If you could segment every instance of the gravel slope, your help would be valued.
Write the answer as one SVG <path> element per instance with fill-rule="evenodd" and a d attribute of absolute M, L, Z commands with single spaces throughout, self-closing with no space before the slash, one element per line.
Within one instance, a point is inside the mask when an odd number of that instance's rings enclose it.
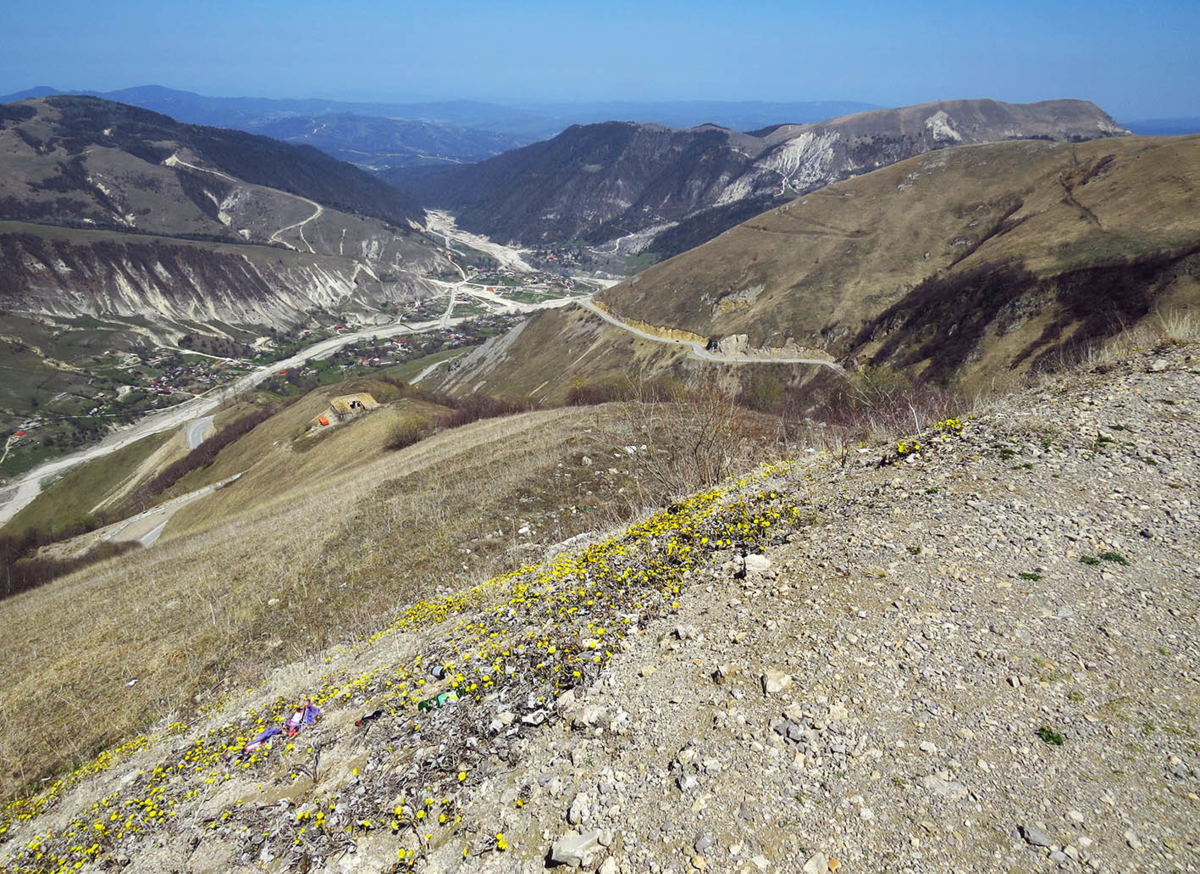
<path fill-rule="evenodd" d="M 1197 564 L 1200 362 L 1181 350 L 1137 357 L 1112 373 L 1083 375 L 1000 402 L 947 441 L 934 440 L 904 462 L 878 467 L 879 452 L 852 452 L 846 467 L 828 466 L 793 477 L 791 488 L 807 495 L 818 521 L 766 555 L 770 568 L 737 578 L 735 561 L 701 576 L 673 616 L 639 638 L 582 705 L 630 716 L 628 729 L 554 732 L 508 779 L 508 789 L 533 787 L 529 804 L 503 806 L 504 833 L 535 855 L 569 830 L 569 812 L 587 810 L 580 828 L 612 843 L 593 852 L 594 863 L 613 857 L 608 871 L 1022 871 L 1085 867 L 1097 871 L 1196 870 L 1200 863 L 1198 568 Z M 790 686 L 765 695 L 762 676 L 770 670 L 790 675 Z M 1063 738 L 1059 746 L 1038 737 L 1042 727 Z"/>

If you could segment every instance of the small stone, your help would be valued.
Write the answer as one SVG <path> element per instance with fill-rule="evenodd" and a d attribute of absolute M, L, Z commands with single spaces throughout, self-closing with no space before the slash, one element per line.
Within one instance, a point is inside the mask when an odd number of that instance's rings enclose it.
<path fill-rule="evenodd" d="M 862 807 L 859 811 L 860 818 L 865 821 L 874 821 L 875 816 L 872 810 L 867 807 Z"/>
<path fill-rule="evenodd" d="M 759 871 L 766 871 L 770 864 L 768 859 L 763 854 L 759 854 L 751 858 L 752 863 Z"/>
<path fill-rule="evenodd" d="M 766 670 L 762 677 L 762 683 L 765 694 L 776 694 L 791 686 L 792 678 L 789 674 L 776 670 Z"/>
<path fill-rule="evenodd" d="M 828 860 L 824 853 L 817 851 L 810 856 L 804 864 L 802 870 L 803 874 L 825 874 L 828 870 Z"/>
<path fill-rule="evenodd" d="M 772 561 L 764 555 L 758 554 L 750 554 L 745 557 L 745 568 L 748 573 L 764 573 L 772 568 Z"/>
<path fill-rule="evenodd" d="M 656 669 L 653 665 L 647 665 L 639 668 L 639 676 L 643 678 L 647 678 L 651 676 L 655 673 Z"/>
<path fill-rule="evenodd" d="M 936 745 L 929 741 L 923 741 L 919 744 L 919 748 L 922 752 L 929 753 L 935 753 L 937 749 Z"/>
<path fill-rule="evenodd" d="M 551 860 L 559 864 L 567 865 L 573 868 L 578 868 L 585 864 L 599 848 L 599 830 L 592 830 L 587 832 L 581 833 L 575 831 L 569 832 L 561 837 L 552 844 L 551 853 Z"/>
<path fill-rule="evenodd" d="M 965 798 L 968 793 L 966 786 L 956 781 L 952 781 L 938 775 L 929 775 L 921 779 L 921 784 L 928 790 L 935 794 L 957 800 Z"/>
<path fill-rule="evenodd" d="M 731 663 L 717 666 L 711 676 L 716 684 L 723 684 L 728 682 L 738 671 L 737 666 Z"/>
<path fill-rule="evenodd" d="M 610 856 L 602 863 L 598 870 L 598 874 L 618 874 L 619 870 L 618 864 L 615 858 Z"/>
<path fill-rule="evenodd" d="M 707 861 L 701 856 L 692 856 L 690 863 L 695 870 L 701 871 L 707 869 Z"/>
<path fill-rule="evenodd" d="M 1149 368 L 1150 372 L 1161 372 L 1166 370 L 1168 366 L 1168 362 L 1164 358 L 1159 358 L 1154 361 Z"/>
<path fill-rule="evenodd" d="M 835 858 L 830 858 L 828 862 L 828 870 L 831 872 L 835 872 L 841 868 L 841 864 L 839 860 Z"/>
<path fill-rule="evenodd" d="M 1069 810 L 1067 813 L 1068 818 L 1074 822 L 1080 824 L 1084 822 L 1085 818 L 1081 812 L 1074 810 Z"/>
<path fill-rule="evenodd" d="M 1019 829 L 1022 836 L 1030 845 L 1034 846 L 1047 848 L 1052 845 L 1051 838 L 1039 829 L 1033 826 L 1023 825 Z"/>
<path fill-rule="evenodd" d="M 579 793 L 575 797 L 568 811 L 567 817 L 568 823 L 576 826 L 587 821 L 589 814 L 588 801 L 587 796 L 583 793 Z"/>
<path fill-rule="evenodd" d="M 697 853 L 703 853 L 717 843 L 716 838 L 710 834 L 706 833 L 697 837 L 693 844 L 694 848 Z"/>

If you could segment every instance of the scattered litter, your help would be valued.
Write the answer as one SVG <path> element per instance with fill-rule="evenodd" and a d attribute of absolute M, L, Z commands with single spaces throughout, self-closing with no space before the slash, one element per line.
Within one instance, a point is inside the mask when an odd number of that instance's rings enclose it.
<path fill-rule="evenodd" d="M 251 753 L 270 746 L 270 739 L 276 735 L 283 733 L 283 729 L 278 727 L 273 727 L 263 731 L 244 747 L 241 753 Z"/>
<path fill-rule="evenodd" d="M 138 682 L 138 679 L 133 679 L 125 684 L 126 687 L 131 687 L 135 686 Z"/>
<path fill-rule="evenodd" d="M 296 709 L 295 711 L 285 724 L 288 738 L 294 737 L 302 725 L 312 725 L 321 712 L 309 699 L 304 706 Z"/>
<path fill-rule="evenodd" d="M 376 710 L 361 717 L 355 723 L 356 726 L 360 726 L 364 724 L 378 719 L 384 715 L 385 711 L 382 709 L 376 709 Z"/>
<path fill-rule="evenodd" d="M 436 708 L 440 708 L 448 704 L 456 703 L 459 699 L 457 694 L 454 690 L 449 690 L 429 699 L 424 700 L 418 703 L 418 711 L 422 712 L 426 712 Z"/>

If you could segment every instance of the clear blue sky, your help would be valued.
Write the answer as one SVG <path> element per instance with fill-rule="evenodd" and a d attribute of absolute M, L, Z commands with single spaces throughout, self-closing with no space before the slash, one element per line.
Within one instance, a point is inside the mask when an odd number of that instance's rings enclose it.
<path fill-rule="evenodd" d="M 625 2 L 426 0 L 175 2 L 168 0 L 69 0 L 49 5 L 10 1 L 0 15 L 0 94 L 42 84 L 68 89 L 106 90 L 154 83 L 219 96 L 331 97 L 414 101 L 462 98 L 503 102 L 696 99 L 795 101 L 843 99 L 897 106 L 944 98 L 994 97 L 1015 102 L 1067 96 L 1092 99 L 1121 120 L 1200 114 L 1200 0 L 1044 0 L 845 2 L 714 0 Z"/>

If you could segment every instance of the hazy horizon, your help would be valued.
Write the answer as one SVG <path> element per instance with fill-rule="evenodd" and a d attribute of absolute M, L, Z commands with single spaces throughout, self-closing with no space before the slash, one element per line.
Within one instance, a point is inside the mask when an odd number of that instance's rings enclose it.
<path fill-rule="evenodd" d="M 1200 28 L 1200 4 L 1167 0 L 1135 7 L 1112 0 L 1068 0 L 1050 7 L 1027 0 L 977 10 L 935 0 L 914 11 L 875 1 L 849 11 L 843 4 L 765 2 L 750 7 L 714 0 L 558 4 L 537 0 L 516 6 L 467 0 L 434 8 L 372 0 L 336 7 L 305 1 L 247 5 L 224 2 L 184 8 L 133 0 L 115 7 L 66 0 L 50 25 L 36 8 L 13 8 L 7 15 L 6 65 L 0 76 L 0 94 L 39 86 L 104 91 L 154 84 L 207 95 L 401 102 L 475 100 L 515 106 L 554 103 L 713 101 L 756 102 L 854 101 L 896 107 L 944 99 L 990 97 L 1015 103 L 1067 97 L 1091 100 L 1119 119 L 1200 116 L 1200 67 L 1192 59 L 1192 43 Z"/>

